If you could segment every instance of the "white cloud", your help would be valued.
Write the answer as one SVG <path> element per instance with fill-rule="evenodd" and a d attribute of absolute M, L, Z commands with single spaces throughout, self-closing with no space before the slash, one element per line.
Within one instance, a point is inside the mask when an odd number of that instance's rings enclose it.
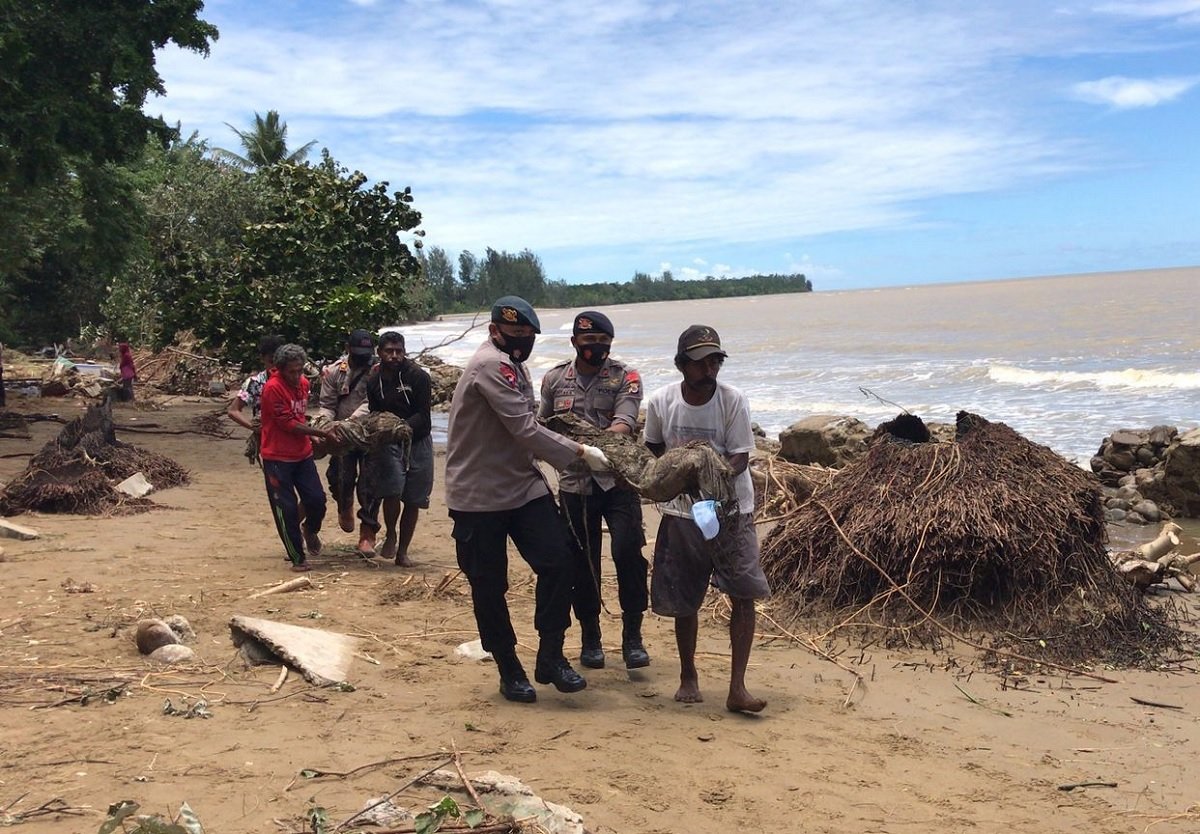
<path fill-rule="evenodd" d="M 1190 90 L 1200 82 L 1200 78 L 1172 78 L 1138 79 L 1113 76 L 1093 81 L 1079 83 L 1072 88 L 1074 95 L 1083 101 L 1108 105 L 1117 109 L 1128 109 L 1152 107 L 1171 102 Z"/>
<path fill-rule="evenodd" d="M 1001 4 L 817 0 L 804 4 L 717 0 L 685 4 L 646 0 L 576 0 L 570 3 L 536 4 L 506 0 L 379 3 L 355 0 L 322 19 L 258 11 L 251 26 L 243 16 L 259 4 L 209 4 L 222 33 L 209 59 L 166 49 L 159 62 L 170 95 L 153 106 L 222 145 L 234 141 L 224 123 L 245 124 L 254 111 L 280 110 L 296 145 L 315 137 L 343 162 L 399 187 L 412 185 L 429 234 L 448 248 L 637 249 L 647 266 L 669 255 L 707 270 L 711 259 L 734 257 L 693 243 L 725 241 L 793 241 L 830 233 L 919 223 L 921 203 L 947 196 L 1023 187 L 1089 166 L 1102 153 L 1037 114 L 1039 90 L 1062 90 L 1023 62 L 1048 56 L 1112 54 L 1122 44 L 1131 3 L 1109 3 L 1099 15 L 1092 0 L 1014 0 Z M 1126 81 L 1115 76 L 1075 87 L 1075 94 L 1116 107 L 1147 106 L 1181 96 L 1195 80 Z M 1200 3 L 1157 3 L 1159 16 L 1187 15 Z"/>

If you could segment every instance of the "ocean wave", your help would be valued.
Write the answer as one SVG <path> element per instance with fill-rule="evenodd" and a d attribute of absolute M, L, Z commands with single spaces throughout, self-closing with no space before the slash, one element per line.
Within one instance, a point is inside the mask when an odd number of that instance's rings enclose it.
<path fill-rule="evenodd" d="M 990 365 L 988 369 L 988 378 L 996 383 L 1026 386 L 1064 385 L 1089 385 L 1100 388 L 1162 389 L 1200 389 L 1200 373 L 1184 373 L 1144 369 L 1125 369 L 1117 371 L 1084 372 L 1078 371 L 1040 371 L 1005 365 Z"/>

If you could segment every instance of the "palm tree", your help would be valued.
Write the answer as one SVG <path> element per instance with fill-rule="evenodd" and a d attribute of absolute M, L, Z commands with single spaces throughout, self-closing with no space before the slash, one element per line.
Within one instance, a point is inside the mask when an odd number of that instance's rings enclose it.
<path fill-rule="evenodd" d="M 244 131 L 225 123 L 239 138 L 245 155 L 219 148 L 213 151 L 218 157 L 249 170 L 254 170 L 283 162 L 292 163 L 303 162 L 311 148 L 317 143 L 314 139 L 291 153 L 287 147 L 287 124 L 281 120 L 278 111 L 269 110 L 264 119 L 256 111 L 252 127 Z"/>

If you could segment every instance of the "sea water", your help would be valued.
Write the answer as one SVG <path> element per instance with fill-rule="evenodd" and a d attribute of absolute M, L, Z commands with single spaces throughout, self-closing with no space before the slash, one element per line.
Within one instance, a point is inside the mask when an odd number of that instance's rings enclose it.
<path fill-rule="evenodd" d="M 805 415 L 819 414 L 851 415 L 873 426 L 905 409 L 928 421 L 951 422 L 960 409 L 1006 424 L 1085 467 L 1105 436 L 1117 429 L 1170 425 L 1185 429 L 1200 425 L 1200 271 L 1200 267 L 984 282 L 813 293 L 598 307 L 612 319 L 616 332 L 613 355 L 641 371 L 647 393 L 680 379 L 672 363 L 679 334 L 693 322 L 715 327 L 729 356 L 720 378 L 748 394 L 753 418 L 771 437 Z M 574 310 L 538 310 L 543 329 L 529 364 L 536 382 L 547 368 L 574 355 L 569 342 Z M 471 324 L 472 316 L 455 316 L 404 328 L 410 353 L 455 337 Z M 433 351 L 447 361 L 463 365 L 486 334 L 486 314 L 473 333 Z"/>

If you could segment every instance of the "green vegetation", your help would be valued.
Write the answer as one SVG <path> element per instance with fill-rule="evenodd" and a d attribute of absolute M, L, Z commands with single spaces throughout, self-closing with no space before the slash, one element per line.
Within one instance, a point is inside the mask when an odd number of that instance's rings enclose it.
<path fill-rule="evenodd" d="M 520 295 L 536 306 L 575 308 L 616 304 L 803 292 L 812 292 L 811 282 L 802 274 L 749 276 L 737 278 L 718 278 L 710 276 L 702 280 L 676 280 L 669 270 L 656 277 L 638 272 L 630 281 L 577 284 L 547 280 L 540 259 L 528 249 L 516 254 L 488 249 L 482 260 L 467 250 L 459 254 L 457 273 L 448 255 L 440 247 L 427 247 L 420 256 L 423 273 L 440 312 L 463 312 L 487 308 L 496 297 L 506 294 Z"/>

